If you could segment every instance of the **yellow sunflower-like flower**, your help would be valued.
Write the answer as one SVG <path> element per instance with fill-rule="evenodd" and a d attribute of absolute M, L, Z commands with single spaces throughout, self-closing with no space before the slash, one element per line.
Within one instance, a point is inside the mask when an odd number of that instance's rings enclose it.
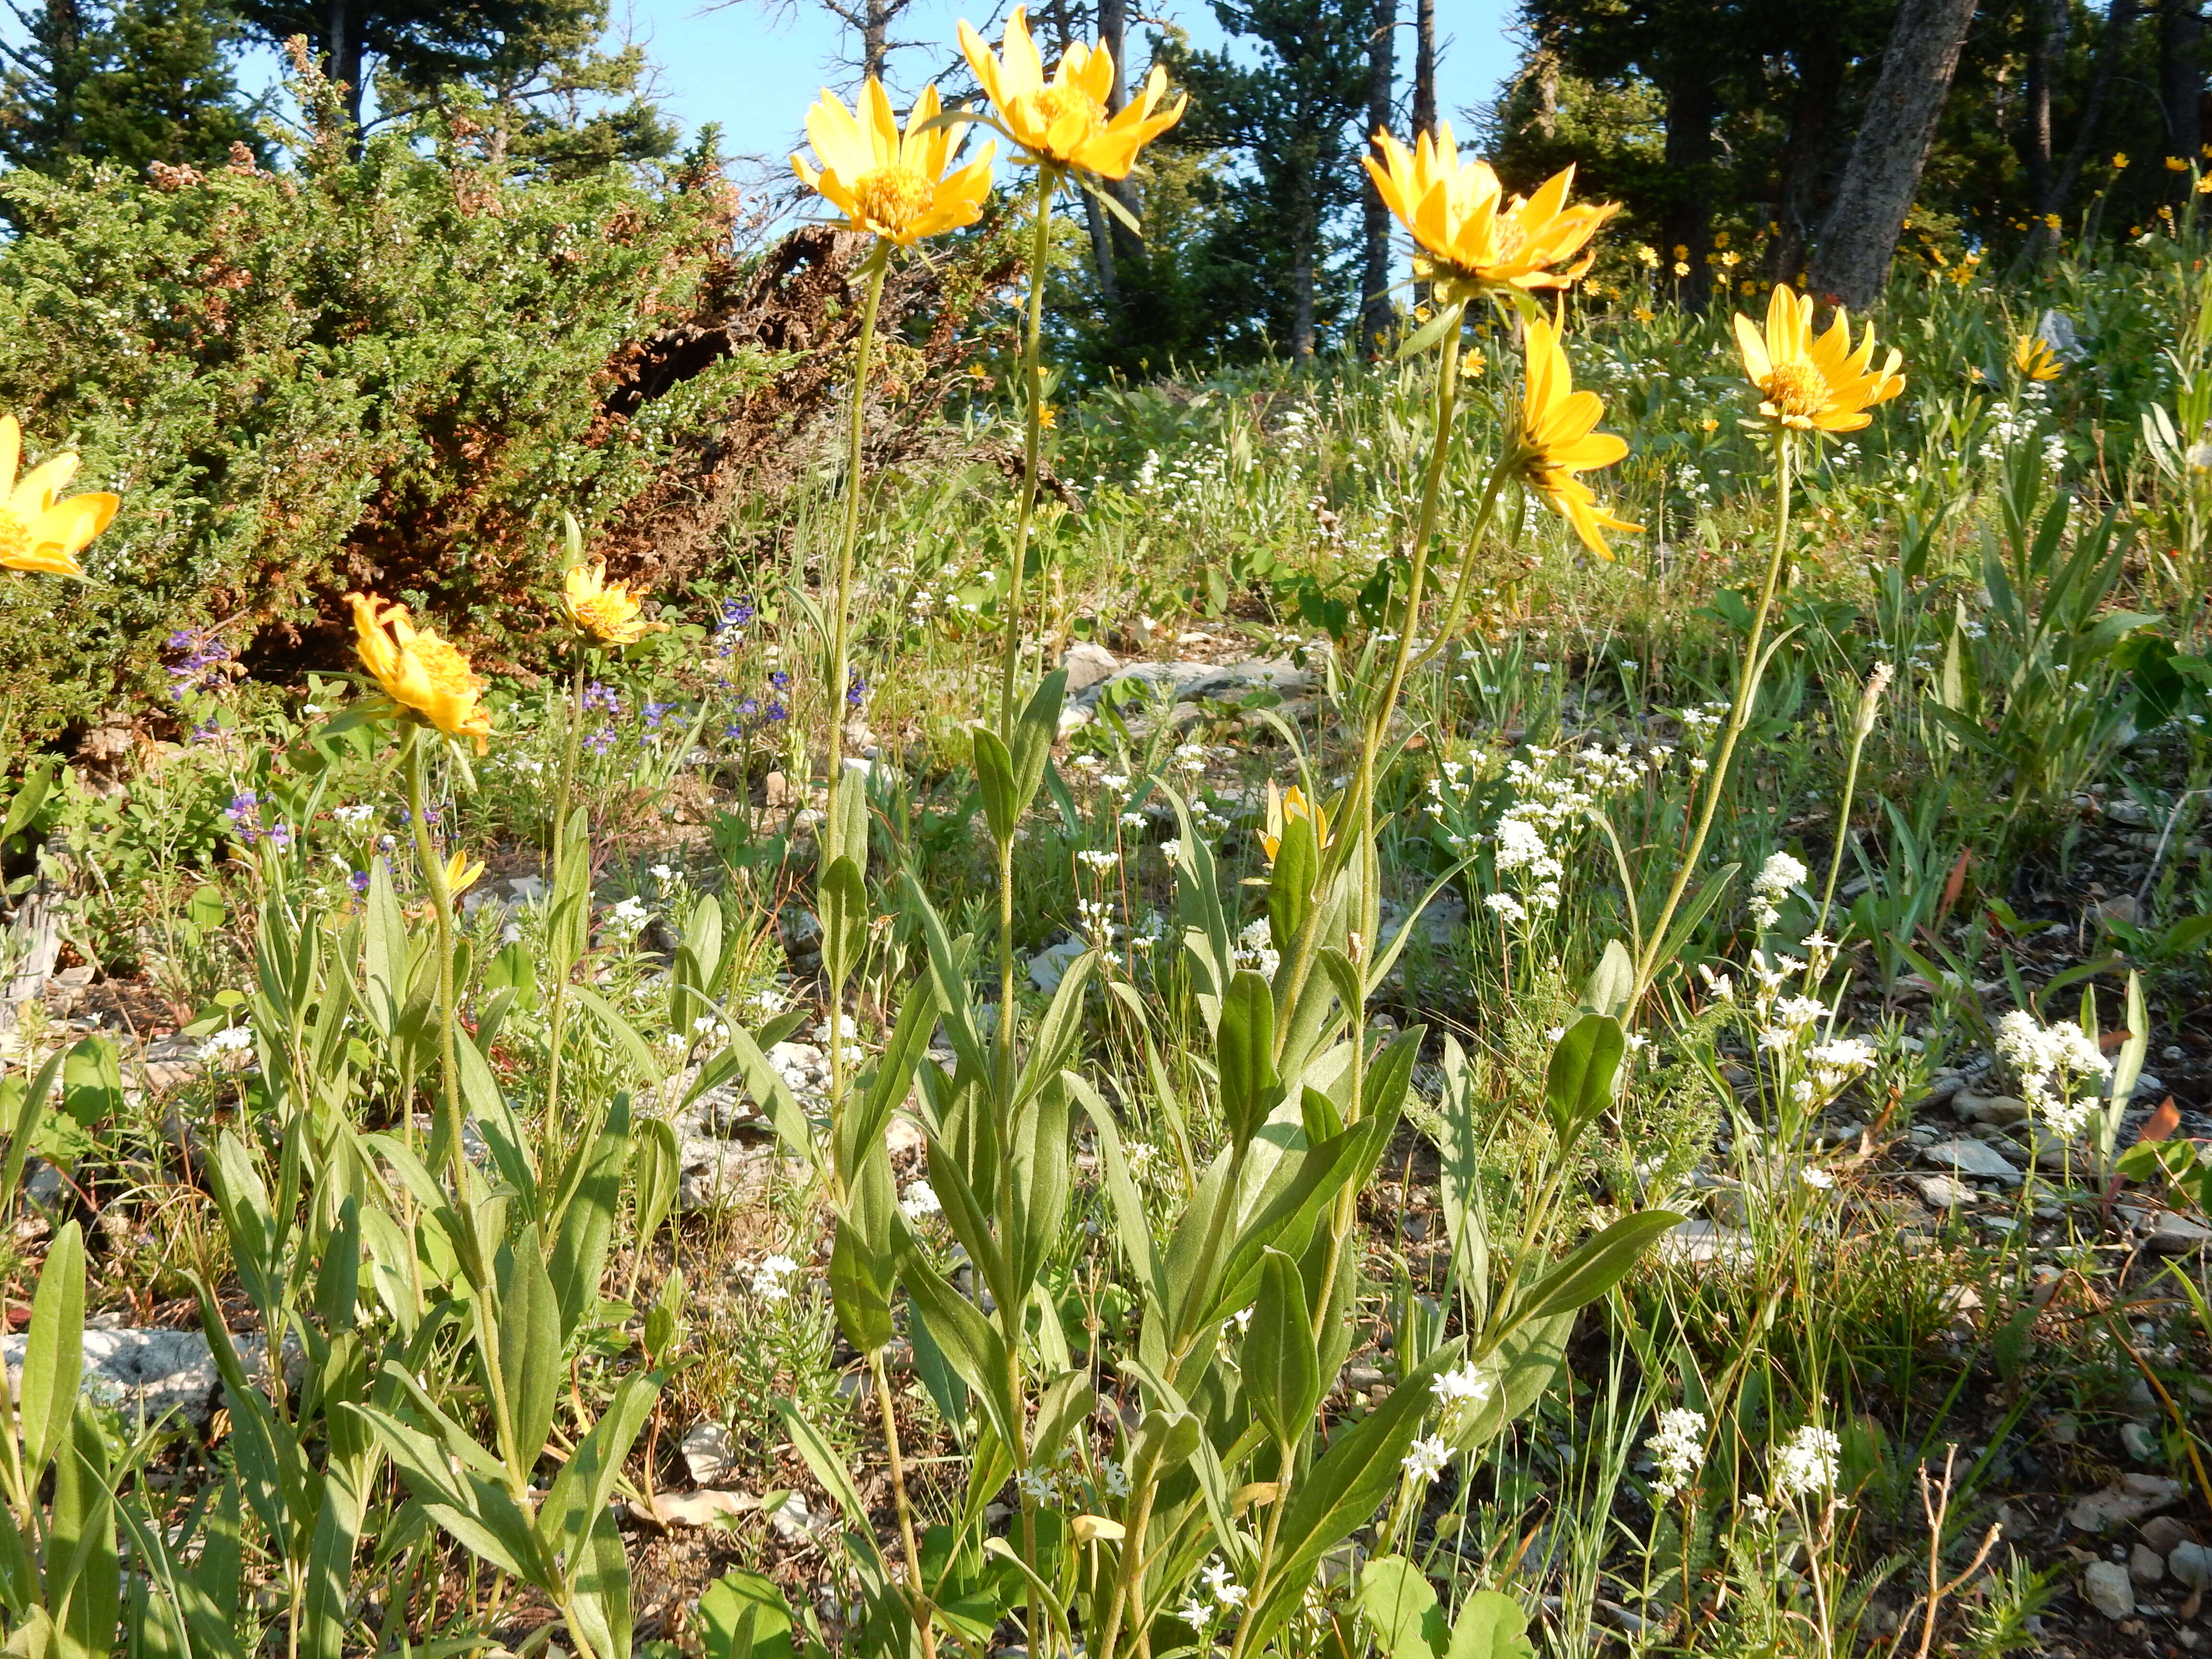
<path fill-rule="evenodd" d="M 605 644 L 622 646 L 632 645 L 649 632 L 665 629 L 668 624 L 641 620 L 640 598 L 632 594 L 624 584 L 606 582 L 605 559 L 599 559 L 588 565 L 571 565 L 563 576 L 562 605 L 567 614 L 578 629 Z"/>
<path fill-rule="evenodd" d="M 1109 118 L 1106 106 L 1115 72 L 1111 55 L 1102 45 L 1070 44 L 1048 82 L 1044 77 L 1042 58 L 1026 25 L 1024 8 L 1017 5 L 1009 16 L 998 53 L 964 19 L 958 26 L 963 52 L 1005 128 L 1030 161 L 1119 180 L 1128 174 L 1140 149 L 1181 119 L 1188 99 L 1182 95 L 1168 105 L 1166 73 L 1158 64 L 1135 98 Z"/>
<path fill-rule="evenodd" d="M 1531 198 L 1507 197 L 1494 171 L 1480 160 L 1462 162 L 1449 121 L 1439 123 L 1437 136 L 1422 133 L 1410 151 L 1390 133 L 1377 131 L 1373 142 L 1381 156 L 1363 158 L 1380 196 L 1418 243 L 1415 276 L 1443 287 L 1449 299 L 1467 300 L 1486 292 L 1567 288 L 1589 268 L 1594 253 L 1569 264 L 1619 204 L 1567 204 L 1575 171 L 1571 166 L 1552 177 Z"/>
<path fill-rule="evenodd" d="M 76 471 L 80 459 L 72 451 L 53 455 L 16 481 L 21 450 L 21 428 L 13 414 L 0 416 L 0 568 L 81 578 L 85 576 L 76 556 L 109 525 L 119 506 L 119 497 L 109 492 L 90 492 L 61 500 L 58 494 Z"/>
<path fill-rule="evenodd" d="M 465 850 L 456 850 L 447 859 L 444 866 L 449 896 L 457 899 L 483 875 L 486 867 L 483 860 L 471 859 Z"/>
<path fill-rule="evenodd" d="M 1856 349 L 1851 343 L 1847 315 L 1839 307 L 1829 328 L 1816 337 L 1812 330 L 1813 301 L 1778 283 L 1771 298 L 1764 333 L 1746 316 L 1737 313 L 1734 322 L 1747 374 L 1765 397 L 1759 411 L 1786 428 L 1838 433 L 1857 430 L 1870 423 L 1867 409 L 1896 397 L 1904 387 L 1900 354 L 1892 349 L 1881 368 L 1872 367 L 1876 344 L 1871 323 Z"/>
<path fill-rule="evenodd" d="M 1524 479 L 1572 528 L 1586 547 L 1609 561 L 1613 556 L 1601 532 L 1607 529 L 1633 533 L 1642 527 L 1620 520 L 1596 504 L 1592 490 L 1576 475 L 1615 464 L 1628 453 L 1628 445 L 1620 436 L 1594 430 L 1604 410 L 1601 400 L 1593 392 L 1575 390 L 1559 325 L 1538 317 L 1528 321 L 1525 346 L 1526 382 L 1518 438 Z"/>
<path fill-rule="evenodd" d="M 1268 788 L 1267 815 L 1267 829 L 1260 840 L 1270 866 L 1276 861 L 1285 823 L 1291 819 L 1305 819 L 1313 824 L 1318 846 L 1325 850 L 1333 842 L 1326 811 L 1316 803 L 1310 802 L 1297 785 L 1279 793 L 1271 780 Z"/>
<path fill-rule="evenodd" d="M 2049 343 L 2035 332 L 2018 337 L 2012 355 L 2013 367 L 2025 379 L 2035 381 L 2047 381 L 2057 378 L 2063 371 L 2063 364 Z"/>
<path fill-rule="evenodd" d="M 826 88 L 808 112 L 805 125 L 820 170 L 796 153 L 790 157 L 798 179 L 846 215 L 846 228 L 882 238 L 902 246 L 975 222 L 990 188 L 989 168 L 996 144 L 987 143 L 974 159 L 949 176 L 945 170 L 955 130 L 950 125 L 921 131 L 941 112 L 936 89 L 926 88 L 913 106 L 903 135 L 880 81 L 870 76 L 853 111 Z"/>
<path fill-rule="evenodd" d="M 346 596 L 355 616 L 357 654 L 387 696 L 404 710 L 450 736 L 472 738 L 478 753 L 485 752 L 492 729 L 489 713 L 480 706 L 483 686 L 465 654 L 431 630 L 415 628 L 404 605 L 384 603 L 374 597 L 352 593 Z"/>

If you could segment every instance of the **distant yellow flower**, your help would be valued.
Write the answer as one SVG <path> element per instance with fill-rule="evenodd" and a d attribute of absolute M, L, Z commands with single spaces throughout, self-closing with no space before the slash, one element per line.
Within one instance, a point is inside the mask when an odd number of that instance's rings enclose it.
<path fill-rule="evenodd" d="M 445 866 L 445 873 L 450 898 L 457 898 L 476 883 L 483 874 L 486 867 L 483 861 L 471 859 L 465 851 L 457 850 L 449 856 Z"/>
<path fill-rule="evenodd" d="M 2166 169 L 2174 173 L 2184 173 L 2188 171 L 2189 163 L 2182 158 L 2170 155 L 2166 157 L 2164 164 Z"/>
<path fill-rule="evenodd" d="M 1556 325 L 1538 317 L 1528 321 L 1525 346 L 1526 384 L 1517 439 L 1522 455 L 1522 477 L 1566 520 L 1586 546 L 1604 558 L 1613 558 L 1600 531 L 1637 532 L 1642 527 L 1617 519 L 1596 505 L 1591 490 L 1576 474 L 1613 465 L 1626 455 L 1629 447 L 1620 436 L 1594 430 L 1604 410 L 1601 400 L 1592 392 L 1573 390 L 1571 368 Z"/>
<path fill-rule="evenodd" d="M 1448 298 L 1462 302 L 1489 292 L 1565 288 L 1588 270 L 1594 254 L 1568 265 L 1619 204 L 1567 204 L 1575 170 L 1570 166 L 1550 179 L 1531 198 L 1507 197 L 1494 171 L 1481 160 L 1461 162 L 1451 125 L 1445 120 L 1434 136 L 1423 132 L 1411 151 L 1389 132 L 1378 131 L 1372 141 L 1380 155 L 1363 158 L 1381 198 L 1412 234 L 1418 246 L 1414 275 L 1444 289 Z"/>
<path fill-rule="evenodd" d="M 602 557 L 587 566 L 580 563 L 569 567 L 563 577 L 562 605 L 570 620 L 580 630 L 605 644 L 623 646 L 634 644 L 649 632 L 665 629 L 668 624 L 641 620 L 640 598 L 632 594 L 625 584 L 605 581 L 605 562 Z"/>
<path fill-rule="evenodd" d="M 2208 173 L 2197 178 L 2193 187 L 2197 193 L 2203 194 L 2212 193 L 2212 173 Z"/>
<path fill-rule="evenodd" d="M 1673 266 L 1673 274 L 1679 278 L 1688 276 L 1691 268 L 1686 262 L 1677 260 Z"/>
<path fill-rule="evenodd" d="M 2055 211 L 2044 215 L 2044 222 L 2048 228 L 2055 232 L 2063 229 L 2063 222 L 2060 215 Z"/>
<path fill-rule="evenodd" d="M 1048 404 L 1041 408 L 1039 416 L 1040 424 L 1042 428 L 1048 429 L 1057 428 L 1057 416 L 1055 408 Z"/>
<path fill-rule="evenodd" d="M 846 215 L 846 228 L 875 235 L 902 246 L 975 222 L 990 187 L 990 163 L 996 145 L 988 143 L 968 164 L 948 176 L 944 170 L 954 135 L 951 125 L 921 131 L 941 112 L 935 88 L 926 88 L 913 106 L 903 135 L 880 81 L 870 76 L 854 111 L 826 88 L 806 114 L 807 133 L 821 167 L 818 172 L 797 153 L 790 158 L 798 179 Z"/>
<path fill-rule="evenodd" d="M 1656 268 L 1660 259 L 1656 249 L 1646 244 L 1638 244 L 1634 250 L 1637 258 L 1648 268 Z"/>
<path fill-rule="evenodd" d="M 2115 170 L 2125 170 L 2130 164 L 2130 157 L 2124 152 L 2114 154 L 2112 159 L 2112 164 Z"/>
<path fill-rule="evenodd" d="M 1648 306 L 1639 305 L 1633 308 L 1632 314 L 1635 320 L 1640 323 L 1648 323 L 1653 321 L 1656 314 Z"/>
<path fill-rule="evenodd" d="M 1815 338 L 1812 331 L 1813 301 L 1793 292 L 1787 284 L 1777 284 L 1771 298 L 1764 335 L 1747 316 L 1737 313 L 1734 324 L 1747 376 L 1764 395 L 1760 412 L 1788 428 L 1840 432 L 1856 430 L 1870 423 L 1867 408 L 1895 397 L 1903 388 L 1899 354 L 1893 349 L 1881 369 L 1871 367 L 1876 344 L 1871 323 L 1856 349 L 1851 345 L 1847 315 L 1840 306 L 1829 329 Z"/>
<path fill-rule="evenodd" d="M 1723 230 L 1715 234 L 1712 239 L 1713 247 L 1719 249 L 1725 249 L 1729 247 L 1731 238 L 1729 231 Z"/>
<path fill-rule="evenodd" d="M 1719 422 L 1715 417 L 1706 416 L 1698 422 L 1699 430 L 1709 434 L 1717 429 Z"/>
<path fill-rule="evenodd" d="M 472 738 L 478 753 L 485 752 L 492 729 L 489 714 L 479 703 L 483 683 L 475 675 L 466 656 L 432 630 L 415 629 L 404 605 L 387 605 L 373 596 L 351 593 L 346 596 L 355 615 L 357 653 L 385 692 L 402 710 L 451 736 Z"/>
<path fill-rule="evenodd" d="M 1021 5 L 1011 12 L 996 55 L 976 30 L 963 19 L 958 27 L 963 52 L 1005 128 L 1030 161 L 1119 180 L 1128 174 L 1140 149 L 1181 119 L 1188 100 L 1182 95 L 1163 108 L 1168 85 L 1164 69 L 1157 64 L 1138 95 L 1109 119 L 1105 105 L 1115 75 L 1111 54 L 1101 45 L 1070 44 L 1048 82 Z"/>
<path fill-rule="evenodd" d="M 1720 256 L 1720 263 L 1726 267 L 1732 270 L 1741 262 L 1741 255 L 1731 250 L 1723 252 Z"/>
<path fill-rule="evenodd" d="M 2046 381 L 2058 378 L 2063 366 L 2049 343 L 2038 334 L 2031 333 L 2018 337 L 2012 355 L 2013 368 L 2026 379 L 2035 381 Z"/>
<path fill-rule="evenodd" d="M 12 414 L 0 416 L 0 491 L 7 492 L 0 502 L 0 567 L 15 570 L 84 578 L 76 555 L 109 525 L 119 506 L 119 497 L 109 492 L 90 492 L 65 499 L 57 499 L 78 467 L 80 459 L 71 451 L 53 455 L 17 481 L 22 441 L 17 420 Z"/>
<path fill-rule="evenodd" d="M 1260 838 L 1269 866 L 1273 865 L 1279 850 L 1285 823 L 1293 819 L 1304 819 L 1313 823 L 1318 845 L 1324 849 L 1333 842 L 1325 811 L 1317 804 L 1310 802 L 1297 785 L 1279 794 L 1272 780 L 1268 787 L 1267 814 L 1267 830 Z"/>

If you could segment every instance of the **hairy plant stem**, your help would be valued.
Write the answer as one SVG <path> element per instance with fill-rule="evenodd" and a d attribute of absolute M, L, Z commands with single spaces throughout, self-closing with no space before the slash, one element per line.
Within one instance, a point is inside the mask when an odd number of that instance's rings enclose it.
<path fill-rule="evenodd" d="M 845 709 L 851 675 L 848 634 L 853 570 L 860 526 L 866 384 L 891 243 L 879 240 L 867 264 L 867 284 L 856 349 L 850 402 L 846 499 L 832 599 L 827 780 L 828 826 L 834 836 L 843 823 L 838 796 L 846 786 L 843 762 Z M 848 1085 L 842 1018 L 843 985 L 832 983 L 829 988 L 830 1108 L 832 1122 L 842 1122 Z M 836 1197 L 841 1206 L 846 1199 L 842 1176 Z M 865 866 L 865 848 L 854 860 Z"/>
<path fill-rule="evenodd" d="M 1656 975 L 1671 921 L 1697 872 L 1723 794 L 1735 748 L 1750 718 L 1764 665 L 1760 655 L 1766 627 L 1789 544 L 1794 438 L 1790 428 L 1776 427 L 1778 520 L 1773 546 L 1742 660 L 1729 715 L 1707 775 L 1695 831 L 1674 878 L 1660 915 L 1646 934 L 1629 1001 L 1631 1011 L 1639 1003 Z"/>
<path fill-rule="evenodd" d="M 580 753 L 581 728 L 584 722 L 587 648 L 580 639 L 574 647 L 576 659 L 573 677 L 571 702 L 553 823 L 552 854 L 556 873 L 562 840 L 565 831 Z M 550 990 L 548 1011 L 548 1068 L 545 1097 L 545 1121 L 557 1125 L 568 982 L 568 974 L 557 975 Z"/>
<path fill-rule="evenodd" d="M 456 1201 L 466 1201 L 468 1166 L 463 1140 L 463 1115 L 458 1088 L 456 991 L 453 975 L 453 930 L 452 896 L 444 864 L 438 855 L 426 817 L 425 764 L 421 726 L 410 720 L 403 739 L 403 762 L 408 792 L 410 825 L 417 859 L 431 896 L 436 935 L 441 1079 L 440 1105 L 431 1160 L 434 1167 L 441 1151 L 450 1158 Z"/>
<path fill-rule="evenodd" d="M 1000 687 L 1000 726 L 1001 737 L 1012 746 L 1015 720 L 1015 689 L 1018 674 L 1027 549 L 1036 499 L 1044 406 L 1040 349 L 1042 303 L 1048 264 L 1052 203 L 1061 178 L 1060 169 L 1047 164 L 1039 168 L 1027 301 L 1023 368 L 1026 412 L 1023 474 L 1011 555 Z"/>
<path fill-rule="evenodd" d="M 894 1397 L 889 1383 L 883 1349 L 872 1350 L 869 1358 L 885 1441 L 895 1504 L 908 1576 L 908 1601 L 915 1623 L 925 1659 L 934 1659 L 936 1647 L 932 1625 L 931 1602 L 925 1584 L 913 1522 L 912 1511 L 905 1479 L 902 1455 L 896 1422 Z"/>
<path fill-rule="evenodd" d="M 1455 413 L 1462 329 L 1456 325 L 1445 329 L 1441 345 L 1434 410 L 1434 430 L 1415 526 L 1405 610 L 1383 692 L 1364 724 L 1360 758 L 1352 784 L 1349 821 L 1334 847 L 1324 848 L 1318 890 L 1326 893 L 1357 848 L 1371 840 L 1375 763 L 1407 674 L 1426 579 L 1430 544 L 1435 531 Z M 1301 927 L 1279 1007 L 1294 1010 L 1319 955 L 1322 906 L 1315 905 Z M 1371 942 L 1377 898 L 1370 885 L 1360 898 L 1359 932 Z M 1279 1061 L 1293 1021 L 1278 1021 L 1273 1058 Z M 1371 850 L 1362 855 L 1369 874 L 1374 873 Z M 1494 503 L 1496 475 L 1486 500 Z"/>

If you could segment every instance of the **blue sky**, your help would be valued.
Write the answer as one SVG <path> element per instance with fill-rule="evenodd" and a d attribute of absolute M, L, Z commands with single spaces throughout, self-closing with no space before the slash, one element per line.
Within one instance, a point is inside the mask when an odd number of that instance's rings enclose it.
<path fill-rule="evenodd" d="M 783 19 L 757 0 L 704 11 L 702 0 L 631 0 L 626 15 L 617 0 L 617 26 L 628 27 L 659 67 L 658 92 L 663 105 L 690 131 L 709 120 L 722 124 L 726 153 L 781 159 L 798 138 L 805 108 L 823 84 L 844 85 L 851 76 L 835 66 L 842 26 L 814 0 L 794 0 Z M 1510 0 L 1437 0 L 1438 36 L 1445 43 L 1439 74 L 1439 102 L 1446 113 L 1492 100 L 1518 54 L 1504 27 L 1512 9 Z M 893 54 L 890 80 L 913 85 L 927 76 L 955 48 L 955 21 L 964 11 L 957 0 L 915 0 L 894 32 L 894 40 L 927 43 Z M 1146 15 L 1172 16 L 1204 44 L 1219 39 L 1206 0 L 1166 0 L 1166 5 L 1141 8 Z M 983 16 L 988 0 L 969 0 L 965 15 Z M 1410 67 L 1410 39 L 1401 47 L 1401 64 Z"/>

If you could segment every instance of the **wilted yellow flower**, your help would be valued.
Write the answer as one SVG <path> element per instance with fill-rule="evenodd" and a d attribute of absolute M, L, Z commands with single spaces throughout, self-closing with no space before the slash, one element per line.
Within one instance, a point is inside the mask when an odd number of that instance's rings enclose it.
<path fill-rule="evenodd" d="M 1304 819 L 1313 823 L 1318 845 L 1325 849 L 1333 841 L 1325 811 L 1316 803 L 1310 802 L 1297 785 L 1279 794 L 1273 781 L 1269 781 L 1267 813 L 1267 830 L 1261 837 L 1263 850 L 1271 866 L 1278 857 L 1285 823 L 1293 819 Z"/>
<path fill-rule="evenodd" d="M 990 187 L 989 166 L 996 145 L 988 143 L 972 161 L 949 176 L 944 173 L 954 132 L 951 125 L 921 131 L 941 112 L 936 89 L 927 87 L 915 102 L 903 135 L 880 81 L 870 76 L 853 112 L 826 88 L 808 112 L 805 126 L 821 171 L 794 153 L 790 159 L 799 179 L 845 214 L 847 228 L 878 236 L 902 246 L 975 222 Z"/>
<path fill-rule="evenodd" d="M 1760 411 L 1786 428 L 1833 432 L 1855 431 L 1870 423 L 1866 409 L 1895 397 L 1903 388 L 1899 354 L 1893 349 L 1881 369 L 1871 367 L 1876 343 L 1870 323 L 1856 349 L 1851 345 L 1847 314 L 1839 306 L 1830 328 L 1815 338 L 1812 331 L 1813 301 L 1793 292 L 1787 284 L 1777 284 L 1771 295 L 1764 333 L 1743 313 L 1735 314 L 1735 327 L 1747 376 L 1764 395 Z"/>
<path fill-rule="evenodd" d="M 604 643 L 619 646 L 634 644 L 649 632 L 665 629 L 668 624 L 641 620 L 640 599 L 630 592 L 625 584 L 605 581 L 605 562 L 602 557 L 587 566 L 579 563 L 569 567 L 563 576 L 562 606 L 576 628 Z"/>
<path fill-rule="evenodd" d="M 2013 368 L 2026 379 L 2036 381 L 2046 381 L 2057 378 L 2063 366 L 2049 343 L 2038 334 L 2030 333 L 2020 336 L 2015 342 L 2012 356 Z"/>
<path fill-rule="evenodd" d="M 1415 276 L 1443 287 L 1449 299 L 1465 301 L 1490 291 L 1565 288 L 1588 270 L 1594 254 L 1567 266 L 1619 204 L 1567 204 L 1575 169 L 1571 166 L 1548 179 L 1530 198 L 1507 198 L 1493 169 L 1480 160 L 1462 163 L 1450 124 L 1445 120 L 1434 137 L 1423 132 L 1411 152 L 1389 132 L 1376 132 L 1373 143 L 1382 159 L 1364 157 L 1364 164 L 1382 200 L 1413 234 L 1418 245 Z"/>
<path fill-rule="evenodd" d="M 0 502 L 0 568 L 83 578 L 76 555 L 110 523 L 119 506 L 119 497 L 109 492 L 89 492 L 65 499 L 56 499 L 78 468 L 79 458 L 71 451 L 53 455 L 16 481 L 21 447 L 21 428 L 13 414 L 0 416 L 0 489 L 8 492 Z"/>
<path fill-rule="evenodd" d="M 346 596 L 355 615 L 357 653 L 385 692 L 402 709 L 451 736 L 472 738 L 478 753 L 485 752 L 492 729 L 489 714 L 479 703 L 483 687 L 465 654 L 430 629 L 416 629 L 404 605 L 387 605 L 373 596 L 351 593 Z"/>
<path fill-rule="evenodd" d="M 1188 100 L 1182 96 L 1163 109 L 1168 89 L 1164 69 L 1157 64 L 1138 95 L 1109 118 L 1105 106 L 1115 72 L 1111 55 L 1102 45 L 1070 44 L 1048 82 L 1044 78 L 1041 57 L 1026 25 L 1024 8 L 1018 5 L 1011 13 L 996 55 L 978 32 L 963 19 L 958 33 L 963 53 L 1006 130 L 1030 161 L 1118 179 L 1127 177 L 1142 148 L 1180 120 Z"/>
<path fill-rule="evenodd" d="M 1525 480 L 1568 522 L 1586 546 L 1608 561 L 1612 556 L 1600 531 L 1637 532 L 1642 527 L 1620 520 L 1596 505 L 1591 489 L 1575 475 L 1617 463 L 1628 453 L 1628 445 L 1620 436 L 1594 430 L 1604 408 L 1596 393 L 1572 389 L 1571 368 L 1556 325 L 1540 318 L 1528 321 L 1525 345 L 1526 386 L 1517 438 Z"/>

